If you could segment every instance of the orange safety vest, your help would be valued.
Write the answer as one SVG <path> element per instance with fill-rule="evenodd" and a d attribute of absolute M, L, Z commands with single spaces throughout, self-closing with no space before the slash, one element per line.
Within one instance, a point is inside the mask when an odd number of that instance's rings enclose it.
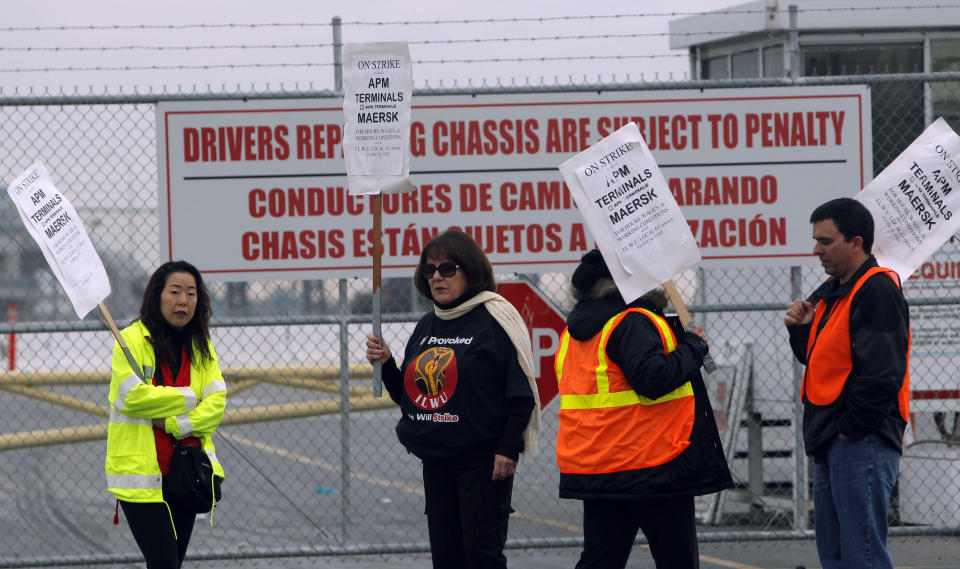
<path fill-rule="evenodd" d="M 630 387 L 620 367 L 607 359 L 606 348 L 611 333 L 628 313 L 637 312 L 645 315 L 653 322 L 663 341 L 665 355 L 675 350 L 677 341 L 665 318 L 645 309 L 630 308 L 609 319 L 600 332 L 588 341 L 571 340 L 568 330 L 563 332 L 555 361 L 561 403 L 556 451 L 557 463 L 561 472 L 572 474 L 596 474 L 646 468 L 669 462 L 689 446 L 695 415 L 695 403 L 692 385 L 689 381 L 673 391 L 655 400 L 641 396 Z"/>
<path fill-rule="evenodd" d="M 900 287 L 899 278 L 894 271 L 881 267 L 871 267 L 856 282 L 850 292 L 834 304 L 830 317 L 820 330 L 819 325 L 826 311 L 826 302 L 821 299 L 817 305 L 807 344 L 807 365 L 802 388 L 802 395 L 812 404 L 822 406 L 830 405 L 839 397 L 852 370 L 853 366 L 849 324 L 852 299 L 868 278 L 880 272 L 884 272 Z M 909 343 L 908 339 L 907 358 L 907 368 L 898 397 L 899 410 L 902 418 L 908 421 L 909 413 Z"/>

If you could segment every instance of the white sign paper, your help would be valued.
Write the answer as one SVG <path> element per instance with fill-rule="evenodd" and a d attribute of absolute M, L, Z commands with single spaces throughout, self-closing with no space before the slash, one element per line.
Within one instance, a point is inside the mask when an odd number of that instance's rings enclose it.
<path fill-rule="evenodd" d="M 699 249 L 690 229 L 668 185 L 635 124 L 631 122 L 562 164 L 560 168 L 568 187 L 591 231 L 618 287 L 625 300 L 631 302 L 646 292 L 672 279 L 679 273 L 700 261 Z"/>
<path fill-rule="evenodd" d="M 896 270 L 902 282 L 907 280 L 919 266 L 960 229 L 960 137 L 940 117 L 855 197 L 871 211 L 875 225 L 873 252 L 880 265 Z"/>
<path fill-rule="evenodd" d="M 411 100 L 412 96 L 412 67 L 407 43 L 401 42 L 346 44 L 343 51 L 344 61 L 344 152 L 350 192 L 354 194 L 368 194 L 404 192 L 414 189 L 409 180 Z"/>
<path fill-rule="evenodd" d="M 110 294 L 110 286 L 102 261 L 94 248 L 76 211 L 67 199 L 54 185 L 46 168 L 38 161 L 10 183 L 7 189 L 9 195 L 14 202 L 25 226 L 41 249 L 50 267 L 67 294 L 79 318 L 83 318 Z"/>

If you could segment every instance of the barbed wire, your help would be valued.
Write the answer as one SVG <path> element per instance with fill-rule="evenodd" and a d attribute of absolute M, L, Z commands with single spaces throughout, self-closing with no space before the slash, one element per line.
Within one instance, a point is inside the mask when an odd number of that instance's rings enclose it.
<path fill-rule="evenodd" d="M 459 20 L 420 20 L 400 22 L 366 22 L 362 21 L 342 22 L 342 25 L 409 25 L 432 24 L 460 24 L 562 21 L 650 17 L 673 17 L 715 15 L 760 14 L 766 14 L 770 12 L 781 13 L 788 13 L 789 9 L 779 8 L 771 10 L 765 7 L 760 8 L 734 8 L 711 11 L 695 11 L 653 12 L 634 14 L 565 16 L 545 17 L 511 18 L 502 18 Z M 850 6 L 814 8 L 798 8 L 798 13 L 802 14 L 806 12 L 855 12 L 859 11 L 914 10 L 952 8 L 960 8 L 960 3 L 949 3 L 924 6 L 905 5 L 897 6 Z"/>
<path fill-rule="evenodd" d="M 298 50 L 333 48 L 333 42 L 312 42 L 308 43 L 293 43 L 235 44 L 161 45 L 33 46 L 0 45 L 0 52 L 32 53 L 115 52 L 140 50 L 161 52 L 231 50 L 249 53 L 255 50 Z M 0 73 L 164 71 L 268 69 L 328 67 L 334 63 L 321 61 L 295 62 L 126 65 L 89 65 L 31 66 L 0 68 Z M 539 43 L 567 41 L 615 40 L 685 36 L 726 36 L 757 32 L 757 30 L 705 30 L 701 32 L 647 32 L 440 39 L 409 40 L 410 45 L 467 45 L 522 42 Z M 721 10 L 713 12 L 652 12 L 628 14 L 446 20 L 411 20 L 399 22 L 344 21 L 343 25 L 366 26 L 433 24 L 463 24 L 602 20 L 618 18 L 672 17 L 692 15 L 720 15 L 770 13 L 766 8 Z M 647 54 L 640 55 L 598 54 L 583 56 L 549 56 L 458 58 L 422 58 L 412 63 L 423 65 L 502 63 L 531 64 L 550 62 L 605 60 L 677 59 L 690 57 L 686 49 L 671 53 Z M 0 27 L 0 31 L 133 30 L 232 29 L 277 28 L 330 26 L 331 23 L 294 23 L 141 25 Z M 800 12 L 861 12 L 902 9 L 916 10 L 925 9 L 960 8 L 960 2 L 924 6 L 840 6 L 804 9 Z M 838 46 L 831 51 L 860 51 L 864 46 Z M 872 44 L 871 50 L 886 50 L 889 46 Z"/>
<path fill-rule="evenodd" d="M 312 28 L 333 26 L 332 22 L 311 22 L 289 23 L 276 22 L 245 24 L 230 23 L 220 24 L 175 24 L 105 25 L 45 26 L 16 26 L 0 27 L 0 32 L 51 31 L 95 31 L 118 30 L 172 30 L 195 29 L 253 29 L 279 27 L 284 28 L 293 27 Z M 502 18 L 437 20 L 373 21 L 352 21 L 340 22 L 344 26 L 397 26 L 462 24 L 466 25 L 498 23 L 521 23 L 584 20 L 597 20 L 631 18 L 688 16 L 702 14 L 702 12 L 674 12 L 650 13 L 538 17 L 520 18 Z M 738 10 L 723 13 L 759 13 L 763 10 Z"/>
<path fill-rule="evenodd" d="M 304 62 L 302 63 L 259 63 L 225 64 L 183 65 L 120 66 L 66 67 L 9 68 L 0 68 L 0 73 L 57 72 L 88 72 L 111 71 L 154 71 L 187 70 L 239 69 L 264 68 L 318 67 L 333 66 L 333 62 Z"/>
<path fill-rule="evenodd" d="M 470 19 L 445 19 L 389 21 L 342 21 L 341 26 L 399 26 L 426 25 L 518 23 L 604 20 L 630 18 L 652 18 L 715 15 L 761 14 L 772 11 L 764 7 L 755 9 L 739 8 L 704 12 L 696 11 L 647 12 L 601 15 L 590 15 Z M 73 31 L 141 30 L 229 29 L 289 28 L 293 27 L 308 28 L 333 26 L 333 22 L 271 22 L 273 23 L 172 24 L 94 25 L 28 26 L 1 26 L 0 32 Z M 903 10 L 937 10 L 947 8 L 960 8 L 960 3 L 946 3 L 933 5 L 917 6 L 905 4 L 896 6 L 841 6 L 798 9 L 798 13 L 813 12 L 873 12 Z M 773 12 L 786 13 L 787 9 L 777 8 Z"/>
<path fill-rule="evenodd" d="M 169 51 L 235 49 L 245 50 L 262 49 L 309 49 L 334 47 L 334 42 L 324 43 L 263 44 L 185 45 L 178 46 L 162 45 L 82 46 L 0 46 L 0 52 L 7 51 L 27 52 L 106 51 L 140 50 L 153 51 Z M 411 45 L 440 45 L 552 41 L 625 39 L 632 39 L 644 37 L 656 37 L 704 35 L 726 35 L 747 33 L 748 30 L 739 30 L 721 31 L 714 30 L 702 32 L 681 32 L 677 33 L 657 32 L 641 32 L 614 34 L 592 34 L 475 38 L 432 40 L 414 40 L 406 42 Z"/>
<path fill-rule="evenodd" d="M 80 52 L 99 51 L 130 51 L 134 50 L 155 51 L 227 50 L 232 49 L 246 50 L 269 49 L 307 49 L 333 47 L 334 43 L 313 43 L 311 44 L 270 44 L 248 45 L 239 44 L 209 45 L 193 45 L 171 46 L 147 45 L 97 46 L 0 46 L 0 52 L 8 51 L 27 52 L 63 52 L 76 51 Z"/>
<path fill-rule="evenodd" d="M 307 67 L 331 67 L 334 62 L 303 62 L 301 63 L 253 63 L 231 64 L 187 65 L 111 66 L 73 67 L 0 68 L 0 73 L 55 72 L 143 71 L 197 70 L 232 69 Z M 611 55 L 571 56 L 499 58 L 413 60 L 414 64 L 516 63 L 525 63 L 566 61 L 603 60 L 631 60 L 687 57 L 686 53 L 671 54 Z"/>
<path fill-rule="evenodd" d="M 0 73 L 122 71 L 153 71 L 275 68 L 308 67 L 331 67 L 333 62 L 308 61 L 304 62 L 198 64 L 194 65 L 149 65 L 30 67 L 0 68 Z M 627 60 L 687 58 L 689 55 L 685 50 L 672 53 L 625 55 L 621 54 L 580 56 L 548 56 L 476 58 L 464 58 L 414 59 L 413 64 L 468 64 L 491 63 L 529 63 L 600 60 Z M 903 49 L 903 44 L 867 44 L 855 45 L 807 46 L 809 54 L 853 52 L 879 52 Z M 727 55 L 718 55 L 722 58 Z"/>
<path fill-rule="evenodd" d="M 669 58 L 688 58 L 688 53 L 677 53 L 675 54 L 655 54 L 633 55 L 602 55 L 580 56 L 565 56 L 502 58 L 456 59 L 419 60 L 414 63 L 427 64 L 470 63 L 517 63 L 536 62 L 559 61 L 574 61 L 605 60 L 609 59 L 620 60 L 652 59 Z"/>

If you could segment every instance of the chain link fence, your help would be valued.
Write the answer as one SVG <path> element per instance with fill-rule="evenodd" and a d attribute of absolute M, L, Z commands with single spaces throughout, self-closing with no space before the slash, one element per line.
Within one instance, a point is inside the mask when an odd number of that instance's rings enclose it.
<path fill-rule="evenodd" d="M 195 560 L 251 560 L 268 567 L 280 558 L 428 551 L 419 460 L 403 451 L 392 431 L 399 414 L 390 399 L 372 397 L 371 370 L 363 358 L 363 338 L 370 328 L 371 282 L 361 278 L 213 283 L 213 337 L 228 386 L 228 411 L 217 435 L 218 455 L 227 472 L 222 504 L 198 521 L 188 555 Z M 9 318 L 0 327 L 0 351 L 6 371 L 0 377 L 0 567 L 133 563 L 140 558 L 128 529 L 112 524 L 116 504 L 104 485 L 103 463 L 108 412 L 106 400 L 112 337 L 94 313 L 80 322 L 8 199 L 0 200 L 0 301 Z M 689 308 L 707 327 L 721 371 L 708 378 L 737 488 L 698 501 L 704 540 L 741 542 L 778 536 L 811 539 L 808 467 L 796 429 L 800 411 L 795 400 L 801 373 L 788 348 L 781 315 L 788 301 L 812 290 L 823 277 L 816 267 L 699 269 L 677 279 L 681 290 L 692 291 Z M 9 181 L 40 156 L 80 214 L 111 278 L 110 310 L 121 327 L 135 318 L 146 277 L 161 261 L 159 235 L 156 109 L 157 97 L 0 99 L 0 180 Z M 913 377 L 938 377 L 940 388 L 919 395 L 891 516 L 892 535 L 930 535 L 956 532 L 960 523 L 959 461 L 960 399 L 953 374 L 960 352 L 960 333 L 955 323 L 960 306 L 960 253 L 951 241 L 904 286 L 913 319 Z M 949 73 L 926 75 L 570 86 L 569 90 L 709 89 L 718 87 L 866 83 L 872 88 L 874 174 L 880 171 L 931 122 L 933 107 L 949 119 L 956 116 L 949 102 L 960 100 L 960 77 Z M 557 499 L 558 476 L 552 449 L 556 434 L 556 404 L 546 407 L 539 452 L 522 464 L 515 486 L 510 548 L 574 546 L 580 542 L 580 502 Z M 398 353 L 426 305 L 407 278 L 390 278 L 382 285 L 384 338 Z M 501 279 L 527 279 L 563 311 L 571 308 L 568 274 L 547 273 L 538 275 L 497 275 Z M 332 93 L 220 93 L 195 98 L 334 97 Z M 534 88 L 512 88 L 501 92 L 539 92 Z"/>

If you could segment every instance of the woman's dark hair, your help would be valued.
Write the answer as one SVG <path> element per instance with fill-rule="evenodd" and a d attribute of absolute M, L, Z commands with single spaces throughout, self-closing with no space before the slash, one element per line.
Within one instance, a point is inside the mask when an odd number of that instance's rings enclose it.
<path fill-rule="evenodd" d="M 582 256 L 581 261 L 575 270 L 571 278 L 571 283 L 573 290 L 573 295 L 576 300 L 585 297 L 591 296 L 598 298 L 617 292 L 619 295 L 608 267 L 599 250 L 593 249 Z M 602 285 L 603 290 L 594 290 L 598 284 Z"/>
<path fill-rule="evenodd" d="M 140 321 L 147 327 L 158 355 L 161 359 L 169 362 L 179 360 L 179 354 L 174 354 L 174 348 L 171 342 L 171 333 L 172 329 L 165 319 L 160 308 L 160 300 L 169 275 L 179 272 L 189 273 L 195 278 L 197 290 L 197 303 L 194 316 L 182 329 L 187 339 L 198 351 L 203 361 L 209 361 L 213 358 L 209 348 L 209 321 L 212 313 L 210 297 L 199 271 L 194 265 L 182 260 L 164 263 L 152 274 L 145 289 L 139 315 Z"/>
<path fill-rule="evenodd" d="M 467 282 L 465 296 L 472 296 L 482 291 L 496 292 L 497 288 L 492 267 L 483 251 L 473 238 L 461 231 L 452 229 L 443 232 L 432 239 L 425 245 L 421 253 L 418 265 L 414 274 L 414 284 L 421 295 L 428 299 L 433 300 L 428 280 L 421 274 L 421 267 L 426 264 L 428 257 L 441 258 L 448 258 L 458 264 L 463 272 Z"/>
<path fill-rule="evenodd" d="M 575 270 L 571 278 L 572 292 L 573 298 L 578 301 L 582 299 L 598 299 L 612 297 L 623 298 L 600 251 L 593 249 L 581 257 L 581 262 Z M 657 287 L 642 295 L 638 300 L 649 302 L 661 311 L 665 309 L 668 303 L 668 297 L 663 287 Z"/>

